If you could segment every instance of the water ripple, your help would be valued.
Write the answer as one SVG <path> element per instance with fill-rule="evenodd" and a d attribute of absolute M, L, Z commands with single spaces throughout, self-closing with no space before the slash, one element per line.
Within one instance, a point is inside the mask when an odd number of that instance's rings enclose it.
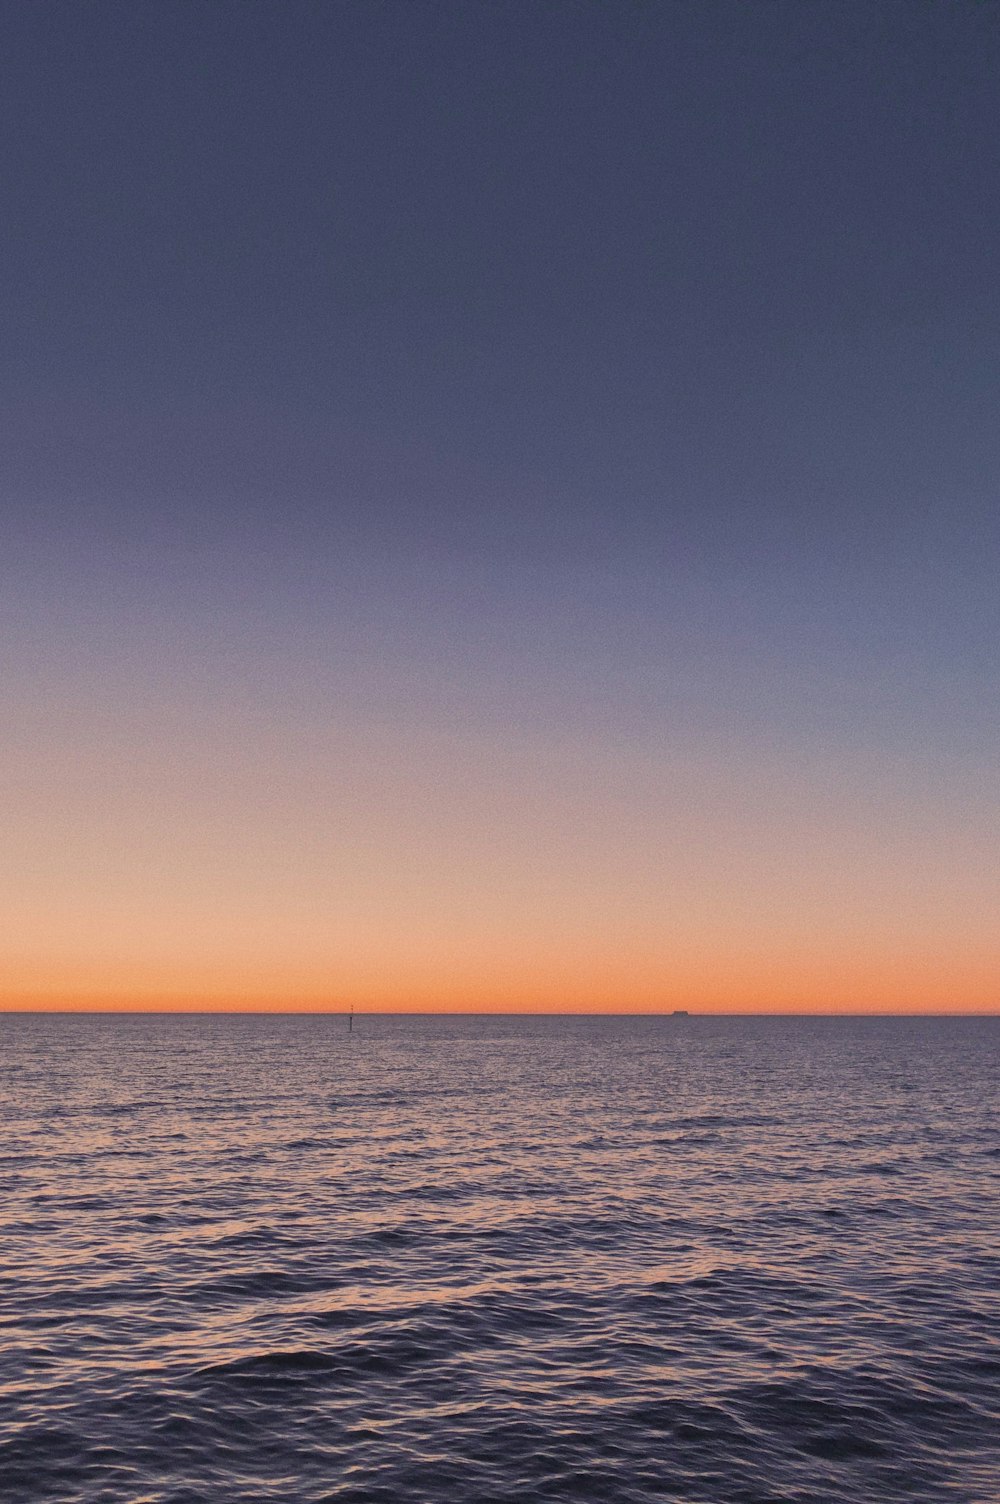
<path fill-rule="evenodd" d="M 998 1020 L 360 1019 L 349 1036 L 339 1018 L 10 1017 L 2 1020 L 0 1495 L 7 1504 L 370 1504 L 436 1500 L 710 1504 L 995 1504 L 1000 1497 L 1000 1232 L 996 1117 L 1000 1032 Z"/>

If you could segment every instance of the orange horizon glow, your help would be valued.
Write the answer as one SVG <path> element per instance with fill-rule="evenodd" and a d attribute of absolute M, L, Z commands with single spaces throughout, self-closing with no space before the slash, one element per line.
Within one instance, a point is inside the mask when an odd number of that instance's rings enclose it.
<path fill-rule="evenodd" d="M 351 1011 L 347 1006 L 325 1007 L 302 1004 L 255 1004 L 244 1001 L 230 1004 L 174 1001 L 103 1003 L 34 1000 L 23 1003 L 0 1003 L 0 1016 L 39 1015 L 115 1015 L 136 1014 L 194 1016 L 217 1015 L 344 1017 Z M 984 1018 L 1000 1016 L 997 1006 L 979 1008 L 925 1007 L 846 1008 L 809 1007 L 737 1008 L 719 1005 L 685 1009 L 691 1017 L 869 1017 L 873 1018 L 940 1017 Z M 405 1015 L 420 1016 L 572 1017 L 669 1018 L 676 1011 L 669 1008 L 652 1009 L 587 1007 L 484 1007 L 476 1009 L 458 1005 L 433 1008 L 405 1006 L 354 1008 L 355 1018 Z"/>
<path fill-rule="evenodd" d="M 697 721 L 626 738 L 614 727 L 434 722 L 412 706 L 387 715 L 267 712 L 259 700 L 170 703 L 162 686 L 125 676 L 85 701 L 75 687 L 47 706 L 25 680 L 7 751 L 16 773 L 5 812 L 5 859 L 0 875 L 0 1011 L 91 1011 L 461 1013 L 994 1014 L 1000 1005 L 1000 871 L 996 866 L 997 816 L 978 768 L 843 743 L 834 753 L 816 740 L 760 731 L 729 739 Z"/>
<path fill-rule="evenodd" d="M 704 1015 L 902 1016 L 930 1015 L 991 1016 L 998 1013 L 995 964 L 949 977 L 928 972 L 918 977 L 904 969 L 827 975 L 825 979 L 789 973 L 783 983 L 762 969 L 755 986 L 745 975 L 741 986 L 733 979 L 677 978 L 672 985 L 650 978 L 627 989 L 607 980 L 603 986 L 552 982 L 548 987 L 538 978 L 508 979 L 507 984 L 426 978 L 403 987 L 336 989 L 274 986 L 265 991 L 248 988 L 92 987 L 7 990 L 0 998 L 0 1012 L 107 1012 L 330 1014 L 443 1014 L 659 1016 L 681 1009 Z"/>
<path fill-rule="evenodd" d="M 807 936 L 772 935 L 753 944 L 744 936 L 693 935 L 658 944 L 641 925 L 613 936 L 536 933 L 517 956 L 504 954 L 502 930 L 449 939 L 440 932 L 415 945 L 412 934 L 391 934 L 382 953 L 369 934 L 336 956 L 315 937 L 303 937 L 297 963 L 258 948 L 240 962 L 229 945 L 182 963 L 179 957 L 143 955 L 143 935 L 120 935 L 120 943 L 131 940 L 131 960 L 82 954 L 54 956 L 44 963 L 24 957 L 0 981 L 0 1011 L 345 1012 L 352 1008 L 366 1013 L 668 1014 L 677 1009 L 722 1014 L 988 1014 L 999 1011 L 1000 947 L 968 944 L 961 955 L 933 935 L 907 945 L 866 950 L 861 936 L 835 935 L 811 944 Z"/>

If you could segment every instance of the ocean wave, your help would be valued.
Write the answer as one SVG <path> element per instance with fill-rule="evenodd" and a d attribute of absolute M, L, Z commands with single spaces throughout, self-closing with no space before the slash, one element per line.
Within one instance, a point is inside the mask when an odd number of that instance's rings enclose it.
<path fill-rule="evenodd" d="M 483 1504 L 643 1504 L 663 1499 L 706 1504 L 992 1504 L 1000 1495 L 1000 1297 L 993 1109 L 1000 1059 L 997 1021 L 811 1028 L 807 1021 L 686 1020 L 683 1058 L 657 1038 L 671 1023 L 584 1020 L 525 1022 L 516 1028 L 468 1019 L 379 1021 L 377 1050 L 357 1027 L 350 1052 L 322 1020 L 76 1020 L 71 1035 L 24 1017 L 9 1028 L 0 1293 L 5 1322 L 0 1423 L 0 1496 L 6 1504 L 423 1504 L 454 1496 Z"/>

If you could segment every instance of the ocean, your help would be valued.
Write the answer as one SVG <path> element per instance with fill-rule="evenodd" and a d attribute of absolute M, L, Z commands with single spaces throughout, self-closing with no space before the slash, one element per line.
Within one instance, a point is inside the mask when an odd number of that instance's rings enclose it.
<path fill-rule="evenodd" d="M 344 1016 L 0 1015 L 0 1497 L 4 1504 L 320 1504 L 529 1504 L 533 1501 L 705 1504 L 998 1504 L 1000 1488 L 1000 1018 L 867 1018 L 359 1016 L 351 1033 Z"/>

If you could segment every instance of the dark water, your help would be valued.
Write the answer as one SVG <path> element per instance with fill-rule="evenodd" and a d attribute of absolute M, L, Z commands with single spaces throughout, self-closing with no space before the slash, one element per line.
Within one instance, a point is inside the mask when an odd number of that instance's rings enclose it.
<path fill-rule="evenodd" d="M 349 1038 L 342 1018 L 0 1018 L 3 1136 L 0 1169 L 0 1496 L 5 1504 L 232 1501 L 705 1501 L 995 1504 L 1000 1497 L 1000 1020 L 361 1019 Z"/>

